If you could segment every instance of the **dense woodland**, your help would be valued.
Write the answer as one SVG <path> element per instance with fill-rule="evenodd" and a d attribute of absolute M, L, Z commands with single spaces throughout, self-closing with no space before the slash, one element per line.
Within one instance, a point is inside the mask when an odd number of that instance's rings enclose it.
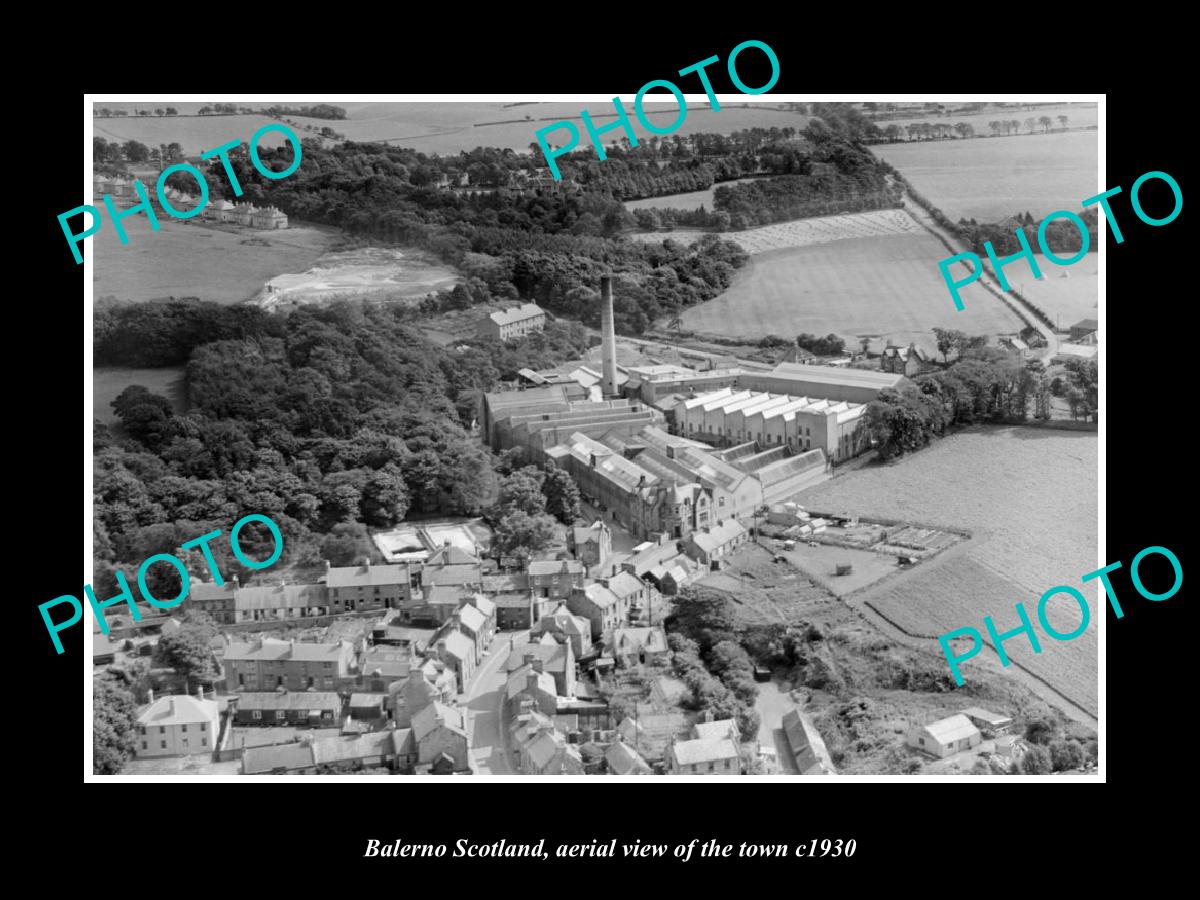
<path fill-rule="evenodd" d="M 283 562 L 315 563 L 332 554 L 343 564 L 371 551 L 364 526 L 390 527 L 411 514 L 478 514 L 491 508 L 500 487 L 496 461 L 471 432 L 480 394 L 525 366 L 541 368 L 579 357 L 590 341 L 580 325 L 553 322 L 543 332 L 513 341 L 477 340 L 449 350 L 428 342 L 403 319 L 401 307 L 346 304 L 273 316 L 252 308 L 183 301 L 167 301 L 114 308 L 96 314 L 96 363 L 160 365 L 186 360 L 191 409 L 176 415 L 167 400 L 137 386 L 126 389 L 114 404 L 125 438 L 97 425 L 95 439 L 96 590 L 104 598 L 117 592 L 111 572 L 119 566 L 132 581 L 137 565 L 150 554 L 176 552 L 182 543 L 216 528 L 227 532 L 233 522 L 252 511 L 267 514 L 281 526 L 287 549 Z M 237 564 L 225 543 L 213 542 L 223 573 L 250 580 L 254 574 Z M 175 597 L 170 567 L 151 569 L 151 584 L 158 596 Z M 264 557 L 272 549 L 268 533 L 247 526 L 248 552 Z M 556 514 L 570 501 L 558 500 L 548 506 Z M 207 570 L 193 553 L 198 575 Z"/>

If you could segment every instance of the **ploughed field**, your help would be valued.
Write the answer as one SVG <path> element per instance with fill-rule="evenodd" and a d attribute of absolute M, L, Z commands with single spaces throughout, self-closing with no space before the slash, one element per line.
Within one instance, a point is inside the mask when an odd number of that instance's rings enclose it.
<path fill-rule="evenodd" d="M 1094 585 L 1081 586 L 1080 576 L 1098 567 L 1097 501 L 1098 439 L 1095 434 L 1000 426 L 980 426 L 955 434 L 892 464 L 863 468 L 802 492 L 798 501 L 811 508 L 963 528 L 973 531 L 973 540 L 860 594 L 849 602 L 866 604 L 911 635 L 933 639 L 945 632 L 970 625 L 987 637 L 982 618 L 990 614 L 1001 633 L 1020 625 L 1014 606 L 1020 600 L 1034 620 L 1043 651 L 1036 655 L 1023 635 L 1005 643 L 1011 659 L 1095 717 L 1098 691 L 1097 620 L 1105 612 Z M 1073 585 L 1088 598 L 1092 618 L 1084 634 L 1070 641 L 1053 641 L 1036 623 L 1037 600 L 1055 585 Z M 1081 622 L 1077 605 L 1062 595 L 1048 603 L 1049 622 L 1060 632 L 1071 632 Z M 1004 672 L 992 647 L 962 665 L 963 676 L 970 682 L 973 673 Z M 1043 694 L 1050 703 L 1058 702 L 1049 690 Z"/>

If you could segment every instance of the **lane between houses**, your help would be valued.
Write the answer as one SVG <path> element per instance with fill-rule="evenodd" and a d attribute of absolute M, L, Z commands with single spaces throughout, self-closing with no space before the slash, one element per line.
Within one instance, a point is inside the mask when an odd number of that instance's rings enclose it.
<path fill-rule="evenodd" d="M 503 728 L 502 703 L 506 682 L 505 665 L 513 643 L 518 640 L 524 642 L 527 631 L 506 634 L 497 634 L 490 650 L 474 674 L 466 692 L 464 705 L 469 709 L 472 721 L 471 738 L 471 753 L 477 773 L 481 775 L 515 775 L 510 763 Z"/>

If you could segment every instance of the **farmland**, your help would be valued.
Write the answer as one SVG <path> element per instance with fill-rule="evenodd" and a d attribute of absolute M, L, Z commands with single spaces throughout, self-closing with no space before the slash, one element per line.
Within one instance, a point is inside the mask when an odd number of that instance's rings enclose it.
<path fill-rule="evenodd" d="M 853 346 L 861 334 L 883 335 L 902 345 L 912 341 L 928 350 L 934 351 L 933 326 L 956 328 L 975 334 L 1014 333 L 1023 325 L 1009 309 L 976 283 L 964 291 L 965 311 L 959 312 L 945 298 L 946 289 L 936 265 L 946 254 L 945 247 L 928 233 L 900 233 L 876 237 L 859 237 L 753 254 L 725 294 L 684 311 L 682 318 L 685 329 L 731 336 L 794 335 L 803 332 L 818 334 L 837 333 Z M 794 226 L 809 227 L 816 219 L 767 227 L 777 234 Z"/>
<path fill-rule="evenodd" d="M 152 147 L 177 142 L 182 146 L 184 154 L 194 156 L 233 140 L 246 143 L 259 128 L 279 121 L 271 117 L 258 115 L 212 116 L 146 117 L 101 118 L 93 120 L 94 136 L 121 143 L 135 140 Z M 272 131 L 261 138 L 260 147 L 275 147 L 284 145 L 288 139 L 280 131 Z M 124 104 L 102 104 L 111 108 L 121 108 Z"/>
<path fill-rule="evenodd" d="M 1062 268 L 1046 262 L 1044 258 L 1039 257 L 1038 262 L 1045 279 L 1041 281 L 1033 279 L 1028 271 L 1009 271 L 1008 277 L 1030 301 L 1047 313 L 1051 319 L 1065 328 L 1074 322 L 1084 318 L 1098 319 L 1099 282 L 1098 277 L 1099 260 L 1097 253 L 1089 253 L 1083 260 L 1069 267 Z"/>
<path fill-rule="evenodd" d="M 230 225 L 201 225 L 160 216 L 160 231 L 152 231 L 144 214 L 124 220 L 130 243 L 122 247 L 113 228 L 107 224 L 87 242 L 95 256 L 94 281 L 95 298 L 111 296 L 122 302 L 138 302 L 156 298 L 192 296 L 225 304 L 239 303 L 255 295 L 269 279 L 283 272 L 300 272 L 310 267 L 338 238 L 332 229 L 298 227 L 280 231 L 267 232 Z"/>
<path fill-rule="evenodd" d="M 991 139 L 932 141 L 872 145 L 871 152 L 895 166 L 916 189 L 954 221 L 963 217 L 989 223 L 1026 210 L 1039 218 L 1059 209 L 1078 210 L 1083 199 L 1098 193 L 1098 132 L 1086 131 Z"/>
<path fill-rule="evenodd" d="M 910 116 L 877 120 L 876 124 L 882 129 L 891 124 L 906 125 L 914 123 L 948 124 L 952 125 L 962 122 L 972 125 L 977 134 L 989 135 L 993 133 L 987 124 L 994 120 L 1021 120 L 1021 136 L 1026 134 L 1027 130 L 1023 123 L 1029 117 L 1037 118 L 1044 115 L 1054 120 L 1052 128 L 1060 128 L 1057 115 L 1066 115 L 1068 119 L 1067 127 L 1074 128 L 1094 126 L 1098 124 L 1098 106 L 1094 103 L 1064 103 L 1051 105 L 1037 105 L 1029 109 L 1012 107 L 1001 108 L 989 107 L 980 112 L 966 115 L 951 113 L 939 116 L 932 113 L 915 113 Z M 1042 129 L 1038 125 L 1036 133 Z"/>
<path fill-rule="evenodd" d="M 992 615 L 1003 630 L 1017 624 L 1014 603 L 1022 600 L 1029 609 L 1049 586 L 1079 583 L 1079 576 L 1097 567 L 1097 438 L 1094 434 L 1037 430 L 1014 427 L 973 427 L 895 463 L 861 469 L 803 492 L 798 500 L 811 508 L 843 510 L 852 514 L 921 521 L 972 530 L 973 540 L 853 598 L 852 605 L 866 604 L 912 634 L 931 637 L 963 626 L 981 627 L 983 616 Z M 1045 638 L 1040 656 L 1016 640 L 1005 646 L 1013 660 L 1094 716 L 1097 709 L 1098 667 L 1094 606 L 1092 623 L 1085 635 L 1065 643 Z M 1070 631 L 1078 616 L 1069 601 L 1057 600 L 1050 606 L 1052 623 L 1059 631 Z M 993 654 L 986 652 L 963 667 L 969 684 L 973 671 L 1002 671 Z"/>

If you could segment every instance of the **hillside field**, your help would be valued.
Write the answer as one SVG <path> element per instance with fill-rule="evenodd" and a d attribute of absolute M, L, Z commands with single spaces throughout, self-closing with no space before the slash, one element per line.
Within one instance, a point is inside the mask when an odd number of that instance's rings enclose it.
<path fill-rule="evenodd" d="M 1080 211 L 1082 200 L 1098 193 L 1098 132 L 1088 131 L 978 140 L 930 141 L 872 145 L 871 152 L 895 166 L 916 189 L 954 221 L 964 218 L 990 223 L 1026 210 L 1039 218 L 1059 209 Z"/>
<path fill-rule="evenodd" d="M 961 329 L 971 334 L 1014 333 L 1024 327 L 1016 315 L 976 283 L 963 290 L 965 311 L 957 311 L 950 301 L 936 263 L 947 255 L 945 247 L 933 236 L 922 232 L 855 238 L 756 253 L 736 277 L 729 290 L 712 300 L 683 311 L 682 320 L 686 330 L 740 337 L 774 335 L 791 337 L 803 332 L 818 334 L 837 333 L 853 347 L 861 335 L 883 335 L 902 345 L 912 340 L 929 351 L 936 350 L 932 330 L 935 326 Z M 768 227 L 780 230 L 815 220 Z"/>
<path fill-rule="evenodd" d="M 269 232 L 231 225 L 205 225 L 159 216 L 160 230 L 153 232 L 145 216 L 140 214 L 124 220 L 129 243 L 123 247 L 109 222 L 87 242 L 89 251 L 95 254 L 94 297 L 114 296 L 120 302 L 138 302 L 157 298 L 193 296 L 226 304 L 239 303 L 254 296 L 268 280 L 284 272 L 304 272 L 338 239 L 335 230 L 304 226 Z"/>
<path fill-rule="evenodd" d="M 800 493 L 798 501 L 808 507 L 969 529 L 974 536 L 966 544 L 857 596 L 850 602 L 867 604 L 915 636 L 932 637 L 966 625 L 983 630 L 983 616 L 991 615 L 1002 631 L 1019 624 L 1013 605 L 1020 600 L 1035 618 L 1038 598 L 1053 585 L 1075 585 L 1089 598 L 1093 618 L 1085 634 L 1064 643 L 1042 635 L 1042 653 L 1034 655 L 1027 642 L 1011 641 L 1005 646 L 1011 658 L 1095 717 L 1098 691 L 1097 616 L 1104 613 L 1096 590 L 1081 586 L 1080 575 L 1098 568 L 1098 439 L 1096 434 L 1003 426 L 975 426 L 891 464 L 866 467 Z M 1057 598 L 1048 607 L 1051 624 L 1067 633 L 1079 622 L 1077 607 L 1067 598 Z M 990 647 L 962 667 L 969 683 L 972 670 L 1003 671 Z"/>
<path fill-rule="evenodd" d="M 258 129 L 277 120 L 267 116 L 184 116 L 168 117 L 146 116 L 93 119 L 94 135 L 112 142 L 123 143 L 130 140 L 136 140 L 150 147 L 177 142 L 182 146 L 185 155 L 195 156 L 233 140 L 247 143 Z M 275 147 L 284 145 L 288 140 L 282 132 L 273 131 L 261 137 L 260 146 Z M 133 104 L 98 104 L 110 108 L 128 107 Z M 172 103 L 176 108 L 183 105 Z M 136 104 L 141 108 L 147 104 Z"/>

